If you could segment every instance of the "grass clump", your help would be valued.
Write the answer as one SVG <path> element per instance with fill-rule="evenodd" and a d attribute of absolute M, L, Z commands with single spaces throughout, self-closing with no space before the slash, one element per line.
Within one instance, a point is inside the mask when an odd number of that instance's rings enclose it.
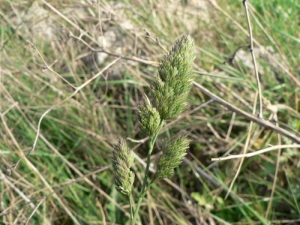
<path fill-rule="evenodd" d="M 164 58 L 165 46 L 169 46 L 184 34 L 190 34 L 195 42 L 195 59 L 193 67 L 193 79 L 220 98 L 249 113 L 253 112 L 257 87 L 250 56 L 247 47 L 239 50 L 232 65 L 223 63 L 240 47 L 249 45 L 248 31 L 242 1 L 177 1 L 175 5 L 170 1 L 142 1 L 138 0 L 102 1 L 37 1 L 7 1 L 0 6 L 0 172 L 0 223 L 7 224 L 102 224 L 128 224 L 137 207 L 132 200 L 132 213 L 128 204 L 129 192 L 137 203 L 141 192 L 151 139 L 160 133 L 153 146 L 145 190 L 146 194 L 142 200 L 137 221 L 143 224 L 169 224 L 180 225 L 205 224 L 296 224 L 300 222 L 299 160 L 300 154 L 297 148 L 281 149 L 281 155 L 273 151 L 245 159 L 229 195 L 225 197 L 239 165 L 240 159 L 212 162 L 211 158 L 240 154 L 246 149 L 249 154 L 271 146 L 293 144 L 292 140 L 254 123 L 249 133 L 249 120 L 241 114 L 236 114 L 194 86 L 189 92 L 188 99 L 175 108 L 172 103 L 186 97 L 179 91 L 186 89 L 172 75 L 179 77 L 184 67 L 173 67 L 183 57 L 177 56 L 167 62 L 171 67 L 164 68 L 161 62 L 173 56 L 171 50 Z M 298 30 L 299 4 L 297 0 L 285 1 L 248 1 L 254 46 L 262 88 L 264 121 L 275 125 L 274 112 L 279 127 L 299 137 L 300 127 L 299 41 Z M 181 146 L 187 151 L 180 151 L 172 145 L 178 138 L 186 140 Z M 180 161 L 168 161 L 165 157 L 181 157 L 187 153 L 182 163 L 174 170 Z M 130 177 L 124 181 L 111 182 L 116 170 L 121 177 Z M 115 171 L 109 159 L 119 157 Z M 124 160 L 124 155 L 130 156 L 134 153 L 134 162 Z M 131 137 L 122 140 L 116 147 L 111 145 L 121 137 Z M 164 101 L 169 103 L 170 110 L 159 103 Z M 126 151 L 115 154 L 113 150 L 122 148 Z M 159 64 L 161 72 L 155 77 Z M 165 95 L 160 95 L 158 91 L 165 91 Z M 116 185 L 124 195 L 117 192 Z M 21 159 L 19 166 L 13 167 Z"/>

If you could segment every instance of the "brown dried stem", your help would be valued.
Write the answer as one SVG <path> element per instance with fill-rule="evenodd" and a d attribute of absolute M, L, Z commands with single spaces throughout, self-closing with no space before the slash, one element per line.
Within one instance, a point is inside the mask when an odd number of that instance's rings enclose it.
<path fill-rule="evenodd" d="M 247 2 L 247 0 L 243 0 L 243 4 L 245 9 L 248 26 L 250 43 L 249 49 L 251 54 L 254 67 L 255 76 L 256 78 L 258 91 L 259 105 L 259 118 L 263 119 L 262 106 L 262 93 L 261 89 L 259 76 L 258 73 L 257 65 L 254 53 L 253 46 L 253 38 L 251 24 L 250 20 L 248 7 Z"/>

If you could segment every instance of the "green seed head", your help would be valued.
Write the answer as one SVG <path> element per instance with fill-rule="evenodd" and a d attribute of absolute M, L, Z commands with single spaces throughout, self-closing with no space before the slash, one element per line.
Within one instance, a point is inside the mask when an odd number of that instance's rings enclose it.
<path fill-rule="evenodd" d="M 163 179 L 166 178 L 170 178 L 172 175 L 175 168 L 179 166 L 183 159 L 186 154 L 186 151 L 189 146 L 189 139 L 184 136 L 182 137 L 178 137 L 174 138 L 167 142 L 164 148 L 162 156 L 160 158 L 157 163 L 157 169 L 155 174 L 155 178 Z"/>
<path fill-rule="evenodd" d="M 145 94 L 143 104 L 140 106 L 139 111 L 139 124 L 141 129 L 151 137 L 158 133 L 158 132 L 160 128 L 161 121 L 160 116 L 157 110 L 151 104 L 147 96 Z"/>
<path fill-rule="evenodd" d="M 158 69 L 159 75 L 162 80 L 162 81 L 166 82 L 170 78 L 174 77 L 178 74 L 184 74 L 190 77 L 192 77 L 192 68 L 193 70 L 192 64 L 195 58 L 194 51 L 194 40 L 189 36 L 183 36 L 181 39 L 177 40 L 175 44 L 169 54 L 165 56 L 160 65 Z"/>
<path fill-rule="evenodd" d="M 173 119 L 179 116 L 185 109 L 187 104 L 186 101 L 189 92 L 192 86 L 193 76 L 193 71 L 192 73 L 194 57 L 194 42 L 192 38 L 188 36 L 184 36 L 179 40 L 178 40 L 168 55 L 165 56 L 160 65 L 158 69 L 158 75 L 156 81 L 152 87 L 152 91 L 155 99 L 157 109 L 160 115 L 161 119 Z"/>
<path fill-rule="evenodd" d="M 134 173 L 130 171 L 130 167 L 132 166 L 134 160 L 134 156 L 133 152 L 129 149 L 125 140 L 121 138 L 120 138 L 118 143 L 114 148 L 112 159 L 112 163 L 114 171 L 115 177 L 115 181 L 116 189 L 123 194 L 128 195 L 131 193 L 132 186 L 134 181 Z"/>

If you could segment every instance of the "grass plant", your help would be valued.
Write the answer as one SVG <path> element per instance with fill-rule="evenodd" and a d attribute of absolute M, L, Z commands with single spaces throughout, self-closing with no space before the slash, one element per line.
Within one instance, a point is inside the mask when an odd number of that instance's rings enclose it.
<path fill-rule="evenodd" d="M 145 132 L 149 137 L 149 145 L 145 173 L 141 189 L 135 209 L 131 209 L 131 224 L 135 225 L 137 220 L 140 207 L 143 199 L 153 182 L 157 179 L 163 179 L 171 177 L 175 168 L 177 168 L 186 154 L 186 151 L 189 146 L 189 141 L 186 136 L 173 137 L 164 143 L 163 147 L 163 153 L 157 162 L 157 169 L 153 177 L 150 182 L 148 180 L 151 157 L 158 135 L 166 120 L 175 119 L 183 112 L 187 105 L 186 100 L 192 86 L 193 76 L 192 70 L 194 58 L 194 41 L 188 36 L 184 36 L 178 40 L 169 54 L 164 57 L 158 69 L 159 73 L 151 89 L 151 93 L 154 97 L 155 101 L 155 108 L 145 94 L 143 103 L 139 108 L 139 121 L 141 130 Z M 124 140 L 120 139 L 118 144 L 114 150 L 112 161 L 115 173 L 115 177 L 116 187 L 119 192 L 125 195 L 129 196 L 129 200 L 132 201 L 132 187 L 134 180 L 134 173 L 129 170 L 133 166 L 134 154 L 128 148 Z"/>
<path fill-rule="evenodd" d="M 300 224 L 299 148 L 294 147 L 300 135 L 299 23 L 299 4 L 297 0 L 283 1 L 247 1 L 252 31 L 253 45 L 261 85 L 262 119 L 257 117 L 257 86 L 250 54 L 246 47 L 239 50 L 231 65 L 227 61 L 240 46 L 249 46 L 248 24 L 242 1 L 223 1 L 213 0 L 203 1 L 150 1 L 132 0 L 110 1 L 17 1 L 7 0 L 0 3 L 0 220 L 0 224 L 132 224 L 134 212 L 138 212 L 136 224 L 234 224 Z M 186 33 L 194 40 L 193 83 L 188 93 L 175 100 L 185 99 L 174 115 L 166 115 L 169 111 L 159 103 L 168 98 L 168 93 L 161 95 L 162 86 L 168 79 L 175 87 L 180 80 L 168 78 L 163 63 L 170 47 Z M 164 157 L 173 155 L 164 151 L 182 138 L 186 138 L 190 141 L 183 144 L 186 154 L 181 164 L 165 173 L 163 167 Z M 124 157 L 115 153 L 122 148 L 130 160 L 124 161 L 125 175 L 131 178 L 126 182 L 113 182 L 117 168 L 110 160 Z M 241 164 L 240 158 L 211 161 L 243 153 L 255 155 L 247 158 Z M 133 197 L 131 205 L 127 195 L 118 192 L 116 187 L 126 194 L 130 192 Z M 268 148 L 275 149 L 256 155 L 257 151 Z M 137 211 L 138 196 L 143 197 Z"/>

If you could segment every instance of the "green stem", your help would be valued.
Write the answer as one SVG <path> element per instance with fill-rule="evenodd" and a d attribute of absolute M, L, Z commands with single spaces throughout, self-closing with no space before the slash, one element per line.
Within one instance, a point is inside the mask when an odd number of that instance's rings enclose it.
<path fill-rule="evenodd" d="M 141 191 L 139 197 L 136 208 L 134 212 L 133 218 L 131 222 L 131 225 L 135 225 L 137 219 L 140 206 L 144 197 L 147 192 L 147 189 L 151 186 L 149 185 L 148 187 L 148 176 L 149 172 L 151 155 L 153 150 L 154 145 L 156 141 L 158 134 L 158 133 L 151 137 L 150 136 L 149 144 L 149 148 L 148 152 L 146 168 Z M 163 122 L 162 120 L 160 126 L 162 127 Z M 153 182 L 149 183 L 152 184 L 152 183 Z"/>
<path fill-rule="evenodd" d="M 130 219 L 131 221 L 133 219 L 132 215 L 133 217 L 133 211 L 134 213 L 133 206 L 134 203 L 132 194 L 129 195 L 130 205 Z"/>

